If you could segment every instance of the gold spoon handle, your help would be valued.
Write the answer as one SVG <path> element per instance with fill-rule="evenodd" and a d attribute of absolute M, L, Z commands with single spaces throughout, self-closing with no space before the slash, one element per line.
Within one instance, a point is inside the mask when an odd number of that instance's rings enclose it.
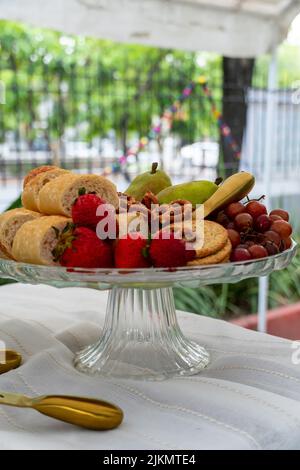
<path fill-rule="evenodd" d="M 0 350 L 0 375 L 10 371 L 17 368 L 21 365 L 22 359 L 21 355 L 15 351 L 7 350 Z"/>
<path fill-rule="evenodd" d="M 89 398 L 66 396 L 44 396 L 32 399 L 21 395 L 9 394 L 0 392 L 0 404 L 21 407 L 30 407 L 43 414 L 50 417 L 75 425 L 89 429 L 96 430 L 104 430 L 113 429 L 119 426 L 123 420 L 123 412 L 119 407 L 104 401 Z"/>

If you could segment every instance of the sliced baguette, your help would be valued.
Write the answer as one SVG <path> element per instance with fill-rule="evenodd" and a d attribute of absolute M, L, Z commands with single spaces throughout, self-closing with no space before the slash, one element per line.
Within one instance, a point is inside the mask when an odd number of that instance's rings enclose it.
<path fill-rule="evenodd" d="M 39 211 L 38 202 L 39 193 L 44 186 L 54 179 L 64 174 L 69 173 L 67 170 L 64 170 L 57 167 L 43 167 L 45 171 L 41 171 L 41 172 L 31 176 L 31 177 L 27 182 L 24 188 L 22 196 L 22 202 L 24 207 L 30 210 Z M 45 168 L 49 168 L 46 171 Z"/>
<path fill-rule="evenodd" d="M 71 216 L 72 207 L 79 195 L 81 190 L 85 190 L 86 193 L 94 193 L 106 201 L 106 203 L 110 204 L 117 208 L 119 204 L 119 199 L 115 185 L 107 179 L 101 176 L 95 175 L 76 175 L 69 173 L 61 176 L 53 180 L 43 187 L 39 193 L 38 204 L 40 212 L 50 215 L 63 215 L 67 217 Z"/>
<path fill-rule="evenodd" d="M 53 251 L 56 247 L 58 242 L 59 236 L 65 228 L 72 220 L 61 216 L 45 216 L 24 224 L 18 232 L 14 240 L 12 251 L 13 258 L 19 262 L 41 265 L 52 266 L 58 265 L 60 263 L 54 261 Z"/>
<path fill-rule="evenodd" d="M 12 259 L 8 254 L 6 250 L 2 244 L 0 242 L 0 259 L 4 259 L 7 260 Z"/>
<path fill-rule="evenodd" d="M 57 169 L 59 168 L 56 166 L 42 166 L 33 169 L 28 173 L 24 179 L 23 186 L 23 190 L 27 185 L 28 183 L 37 176 L 45 172 L 46 172 Z"/>
<path fill-rule="evenodd" d="M 32 220 L 35 220 L 41 217 L 41 214 L 36 212 L 31 211 L 21 208 L 17 208 L 4 213 L 0 217 L 0 245 L 1 257 L 12 258 L 12 248 L 13 242 L 17 232 L 21 228 L 23 224 Z"/>

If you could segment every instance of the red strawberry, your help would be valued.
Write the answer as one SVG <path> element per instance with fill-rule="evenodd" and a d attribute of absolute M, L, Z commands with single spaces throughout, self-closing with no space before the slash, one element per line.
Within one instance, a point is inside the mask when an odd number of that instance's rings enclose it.
<path fill-rule="evenodd" d="M 182 239 L 175 238 L 174 233 L 170 233 L 167 240 L 162 238 L 162 232 L 159 232 L 159 234 L 155 236 L 151 243 L 149 253 L 154 266 L 158 268 L 169 268 L 185 266 L 188 262 L 195 258 L 195 252 L 192 250 L 186 250 L 186 242 Z"/>
<path fill-rule="evenodd" d="M 73 222 L 77 225 L 82 226 L 86 226 L 91 228 L 96 229 L 98 223 L 106 216 L 98 216 L 96 215 L 98 207 L 107 203 L 102 199 L 94 194 L 85 194 L 79 196 L 75 202 L 72 208 L 72 216 Z"/>
<path fill-rule="evenodd" d="M 115 250 L 115 266 L 120 269 L 126 268 L 127 269 L 131 268 L 135 269 L 140 268 L 147 268 L 151 265 L 147 251 L 148 251 L 148 240 L 139 233 L 131 233 L 119 239 L 116 245 Z"/>
<path fill-rule="evenodd" d="M 70 240 L 65 240 L 65 244 L 67 247 L 60 259 L 60 264 L 65 267 L 97 268 L 109 268 L 113 267 L 113 254 L 111 246 L 98 238 L 95 232 L 88 228 L 84 227 L 75 228 L 75 230 Z"/>

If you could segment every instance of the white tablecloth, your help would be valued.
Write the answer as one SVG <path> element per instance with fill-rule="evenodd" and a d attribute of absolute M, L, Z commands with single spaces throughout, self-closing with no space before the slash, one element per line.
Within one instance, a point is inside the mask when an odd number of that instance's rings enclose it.
<path fill-rule="evenodd" d="M 34 396 L 45 394 L 73 394 L 103 398 L 119 405 L 125 411 L 125 421 L 119 429 L 104 433 L 85 430 L 48 418 L 31 410 L 0 407 L 0 449 L 9 449 L 182 449 L 300 449 L 300 365 L 292 365 L 293 350 L 289 341 L 245 330 L 224 322 L 181 312 L 179 318 L 183 331 L 207 347 L 212 357 L 212 362 L 208 369 L 197 376 L 161 382 L 122 381 L 88 377 L 77 372 L 72 365 L 73 353 L 98 338 L 101 324 L 104 318 L 107 294 L 85 289 L 67 289 L 59 290 L 44 286 L 11 285 L 0 288 L 0 340 L 5 341 L 8 348 L 16 349 L 24 356 L 24 363 L 19 369 L 0 376 L 0 390 L 22 393 Z"/>

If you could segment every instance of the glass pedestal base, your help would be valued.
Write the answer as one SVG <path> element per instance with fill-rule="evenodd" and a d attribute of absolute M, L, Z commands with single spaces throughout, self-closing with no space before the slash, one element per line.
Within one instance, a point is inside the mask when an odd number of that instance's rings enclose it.
<path fill-rule="evenodd" d="M 97 343 L 88 347 L 76 355 L 74 363 L 76 368 L 84 373 L 101 375 L 111 377 L 140 379 L 161 380 L 174 376 L 195 375 L 209 364 L 209 354 L 204 348 L 184 336 L 178 324 L 176 314 L 173 295 L 171 288 L 150 289 L 148 290 L 129 288 L 114 287 L 109 294 L 106 318 L 101 338 Z"/>

